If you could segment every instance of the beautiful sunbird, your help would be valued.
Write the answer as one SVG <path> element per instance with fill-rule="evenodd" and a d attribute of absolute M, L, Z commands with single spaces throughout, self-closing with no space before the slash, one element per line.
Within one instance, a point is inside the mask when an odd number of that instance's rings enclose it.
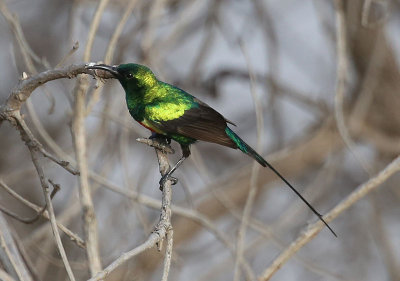
<path fill-rule="evenodd" d="M 152 132 L 152 137 L 161 137 L 178 142 L 182 150 L 182 156 L 179 160 L 160 181 L 160 186 L 169 178 L 176 184 L 176 179 L 171 177 L 172 174 L 190 154 L 190 145 L 199 140 L 218 144 L 240 150 L 247 155 L 253 158 L 264 167 L 268 166 L 279 178 L 283 180 L 318 217 L 330 230 L 336 236 L 334 232 L 319 213 L 315 209 L 278 171 L 228 127 L 227 123 L 237 126 L 205 103 L 181 89 L 157 79 L 153 72 L 148 67 L 138 64 L 131 63 L 114 66 L 89 63 L 85 68 L 110 72 L 114 78 L 118 79 L 125 91 L 128 110 L 132 117 L 140 124 Z"/>

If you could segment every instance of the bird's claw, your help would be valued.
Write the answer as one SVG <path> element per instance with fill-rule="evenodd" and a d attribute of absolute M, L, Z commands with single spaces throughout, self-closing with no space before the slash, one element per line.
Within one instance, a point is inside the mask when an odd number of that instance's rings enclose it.
<path fill-rule="evenodd" d="M 175 185 L 178 181 L 178 179 L 167 174 L 163 176 L 162 177 L 159 182 L 160 186 L 160 190 L 162 190 L 164 185 L 165 185 L 166 181 L 169 180 L 171 181 L 171 185 Z"/>

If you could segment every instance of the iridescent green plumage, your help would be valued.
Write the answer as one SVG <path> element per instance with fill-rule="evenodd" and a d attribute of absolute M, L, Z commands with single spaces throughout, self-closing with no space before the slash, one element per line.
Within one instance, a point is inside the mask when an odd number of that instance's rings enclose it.
<path fill-rule="evenodd" d="M 151 70 L 144 66 L 136 64 L 122 64 L 115 69 L 119 74 L 118 78 L 126 93 L 126 98 L 128 109 L 133 118 L 141 124 L 151 130 L 159 134 L 164 135 L 176 141 L 182 145 L 188 146 L 198 140 L 213 142 L 233 148 L 237 148 L 257 160 L 261 165 L 266 166 L 265 160 L 252 149 L 231 130 L 227 125 L 227 121 L 223 116 L 203 102 L 179 88 L 164 82 L 158 80 L 151 71 Z"/>
<path fill-rule="evenodd" d="M 171 170 L 161 179 L 160 184 L 164 181 L 168 179 L 171 175 L 190 154 L 189 146 L 198 140 L 215 143 L 239 150 L 253 158 L 264 167 L 267 166 L 289 186 L 326 225 L 334 234 L 333 230 L 329 227 L 322 217 L 276 169 L 275 169 L 261 156 L 230 129 L 226 123 L 234 124 L 226 119 L 219 113 L 206 104 L 179 88 L 158 80 L 150 69 L 145 66 L 137 64 L 122 64 L 118 66 L 96 65 L 88 65 L 88 69 L 100 69 L 105 70 L 113 74 L 115 78 L 119 80 L 125 91 L 127 107 L 132 117 L 142 125 L 155 133 L 176 141 L 181 145 L 183 156 Z"/>

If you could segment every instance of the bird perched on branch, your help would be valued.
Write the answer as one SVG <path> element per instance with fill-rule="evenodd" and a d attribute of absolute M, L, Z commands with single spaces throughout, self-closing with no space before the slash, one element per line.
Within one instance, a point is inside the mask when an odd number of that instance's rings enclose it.
<path fill-rule="evenodd" d="M 227 123 L 234 124 L 208 105 L 186 92 L 170 84 L 158 80 L 150 69 L 145 66 L 131 63 L 114 66 L 89 63 L 86 69 L 103 70 L 109 73 L 120 82 L 126 93 L 126 101 L 129 112 L 136 121 L 152 132 L 152 137 L 160 136 L 178 142 L 182 149 L 182 157 L 160 181 L 160 185 L 169 178 L 176 184 L 176 179 L 171 176 L 174 172 L 190 154 L 190 145 L 199 140 L 218 144 L 240 150 L 247 155 L 253 158 L 264 167 L 268 167 L 292 189 L 332 232 L 336 237 L 336 235 L 323 218 L 289 182 L 261 156 L 228 127 Z"/>

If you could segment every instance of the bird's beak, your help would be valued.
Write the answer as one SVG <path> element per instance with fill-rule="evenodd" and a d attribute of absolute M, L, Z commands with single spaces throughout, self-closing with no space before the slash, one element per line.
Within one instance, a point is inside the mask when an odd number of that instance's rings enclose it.
<path fill-rule="evenodd" d="M 118 79 L 121 75 L 118 71 L 116 66 L 112 66 L 104 64 L 98 64 L 88 63 L 85 68 L 88 69 L 97 69 L 106 71 L 110 73 L 116 78 Z"/>

